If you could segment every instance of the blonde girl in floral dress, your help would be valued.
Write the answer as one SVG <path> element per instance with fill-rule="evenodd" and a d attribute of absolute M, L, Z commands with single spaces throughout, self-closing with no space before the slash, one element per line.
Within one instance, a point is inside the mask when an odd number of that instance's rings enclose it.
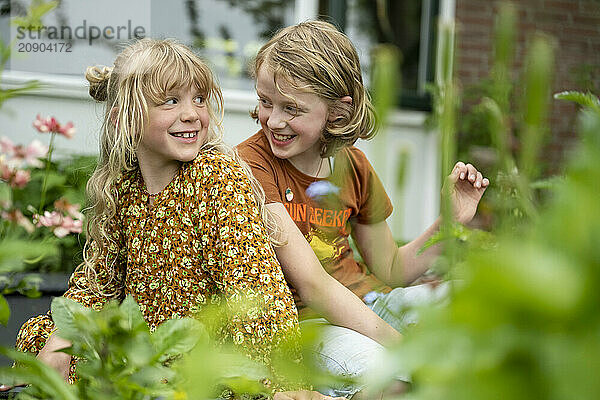
<path fill-rule="evenodd" d="M 216 299 L 247 298 L 261 303 L 261 308 L 232 319 L 225 330 L 223 340 L 232 340 L 253 358 L 268 364 L 273 350 L 283 336 L 292 337 L 298 335 L 297 312 L 289 289 L 271 246 L 264 209 L 264 197 L 248 169 L 223 142 L 219 117 L 222 113 L 222 94 L 206 65 L 186 47 L 173 41 L 143 39 L 124 49 L 115 60 L 114 67 L 89 67 L 86 73 L 92 98 L 107 104 L 100 139 L 100 152 L 98 165 L 87 186 L 90 207 L 88 217 L 88 235 L 83 262 L 72 275 L 65 296 L 93 309 L 100 309 L 111 299 L 122 299 L 130 293 L 137 302 L 151 330 L 167 319 L 189 316 Z M 17 349 L 38 354 L 38 358 L 57 369 L 71 383 L 74 379 L 75 363 L 69 355 L 55 351 L 70 345 L 57 334 L 50 314 L 31 318 L 24 324 L 17 338 Z M 325 398 L 315 392 L 294 392 L 282 398 Z"/>

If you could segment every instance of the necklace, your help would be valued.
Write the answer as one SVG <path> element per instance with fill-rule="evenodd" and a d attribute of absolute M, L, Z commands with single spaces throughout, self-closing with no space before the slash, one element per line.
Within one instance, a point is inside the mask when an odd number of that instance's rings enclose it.
<path fill-rule="evenodd" d="M 292 201 L 294 197 L 294 193 L 292 191 L 290 187 L 287 187 L 285 191 L 285 197 L 288 202 Z M 324 158 L 321 158 L 320 161 L 319 166 L 317 170 L 315 175 L 313 177 L 315 183 L 319 178 L 319 174 L 322 167 Z M 334 173 L 333 172 L 333 169 L 331 157 L 327 157 L 328 162 L 330 170 L 330 174 Z"/>
<path fill-rule="evenodd" d="M 324 158 L 321 158 L 320 161 L 319 166 L 317 170 L 315 175 L 313 176 L 316 178 L 318 178 L 318 176 L 322 167 Z"/>

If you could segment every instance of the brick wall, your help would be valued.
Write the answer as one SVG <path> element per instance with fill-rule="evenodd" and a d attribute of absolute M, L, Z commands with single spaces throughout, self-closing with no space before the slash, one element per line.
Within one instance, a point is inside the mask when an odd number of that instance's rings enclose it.
<path fill-rule="evenodd" d="M 522 0 L 513 2 L 518 10 L 518 34 L 515 63 L 515 76 L 522 67 L 527 46 L 527 40 L 536 31 L 541 31 L 556 38 L 556 60 L 553 92 L 575 89 L 588 89 L 600 97 L 600 0 Z M 467 88 L 487 76 L 491 63 L 492 39 L 494 21 L 498 8 L 499 0 L 456 0 L 457 42 L 457 73 L 463 87 Z M 564 154 L 575 138 L 574 128 L 575 106 L 566 102 L 553 100 L 550 119 L 551 129 L 551 136 L 545 156 L 550 171 L 557 171 Z"/>

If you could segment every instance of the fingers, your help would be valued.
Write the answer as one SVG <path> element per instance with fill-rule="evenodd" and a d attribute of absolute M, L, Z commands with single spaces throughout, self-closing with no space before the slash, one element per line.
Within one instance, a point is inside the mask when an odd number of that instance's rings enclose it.
<path fill-rule="evenodd" d="M 459 161 L 455 165 L 449 177 L 452 182 L 455 183 L 460 179 L 464 179 L 465 169 L 465 164 Z"/>
<path fill-rule="evenodd" d="M 484 188 L 488 187 L 490 182 L 488 178 L 484 178 L 482 174 L 470 163 L 466 164 L 460 161 L 455 164 L 455 165 L 449 177 L 451 181 L 456 182 L 459 180 L 464 180 L 470 182 L 476 189 Z"/>

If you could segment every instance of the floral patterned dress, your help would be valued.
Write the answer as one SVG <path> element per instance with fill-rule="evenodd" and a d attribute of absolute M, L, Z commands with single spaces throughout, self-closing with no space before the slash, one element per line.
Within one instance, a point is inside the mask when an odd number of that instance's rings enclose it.
<path fill-rule="evenodd" d="M 149 197 L 138 169 L 125 173 L 117 183 L 117 212 L 111 234 L 112 242 L 96 267 L 98 281 L 109 297 L 96 295 L 90 288 L 85 274 L 80 267 L 71 276 L 68 289 L 64 296 L 98 310 L 110 299 L 122 299 L 130 293 L 138 303 L 146 321 L 152 330 L 167 319 L 190 316 L 207 304 L 213 304 L 223 299 L 247 299 L 262 304 L 232 318 L 222 332 L 222 340 L 230 340 L 240 346 L 253 358 L 269 364 L 271 351 L 283 337 L 298 336 L 297 312 L 289 289 L 270 243 L 248 180 L 240 166 L 229 157 L 210 149 L 201 153 L 194 161 L 184 164 L 175 178 L 155 199 L 153 205 L 149 207 Z M 32 318 L 23 325 L 17 338 L 17 350 L 37 353 L 42 348 L 54 326 L 50 314 Z"/>

